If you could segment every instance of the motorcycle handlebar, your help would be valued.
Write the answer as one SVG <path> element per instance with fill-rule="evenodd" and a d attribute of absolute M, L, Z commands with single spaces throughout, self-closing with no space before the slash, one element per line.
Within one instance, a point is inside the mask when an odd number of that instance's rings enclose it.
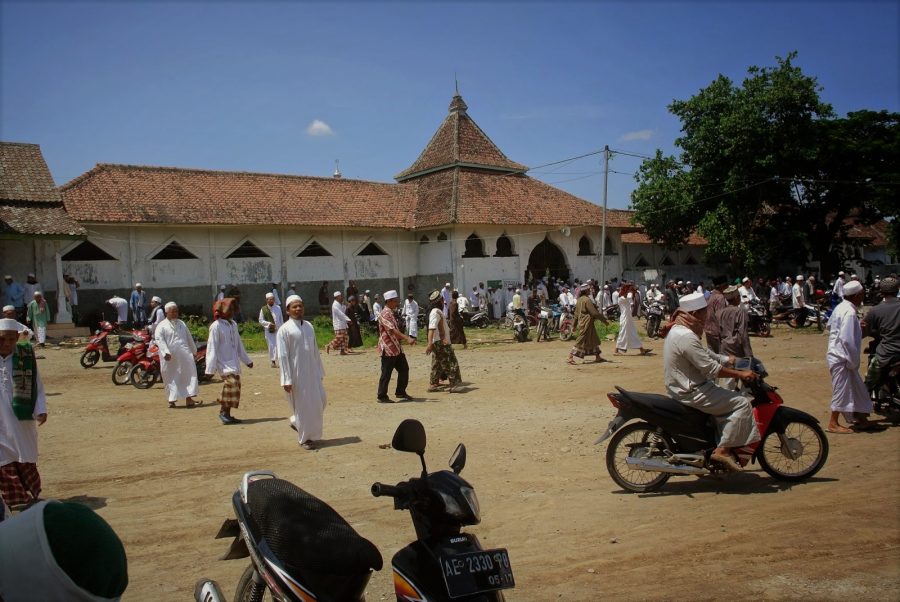
<path fill-rule="evenodd" d="M 371 487 L 371 492 L 374 497 L 379 497 L 384 496 L 395 498 L 401 491 L 395 486 L 375 482 Z"/>

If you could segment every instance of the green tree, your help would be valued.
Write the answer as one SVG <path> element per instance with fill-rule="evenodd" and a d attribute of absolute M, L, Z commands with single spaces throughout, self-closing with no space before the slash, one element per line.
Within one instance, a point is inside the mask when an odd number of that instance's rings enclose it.
<path fill-rule="evenodd" d="M 739 87 L 721 75 L 689 100 L 676 100 L 667 108 L 682 121 L 682 135 L 674 141 L 680 156 L 663 156 L 661 152 L 643 163 L 636 176 L 639 185 L 631 197 L 636 222 L 643 224 L 652 239 L 669 247 L 678 247 L 693 229 L 708 240 L 707 257 L 712 260 L 732 263 L 737 270 L 752 270 L 787 259 L 804 264 L 810 250 L 816 259 L 836 262 L 831 244 L 842 237 L 843 217 L 853 214 L 868 222 L 886 215 L 896 215 L 896 187 L 884 183 L 897 181 L 897 114 L 863 111 L 835 120 L 831 106 L 820 99 L 821 86 L 792 63 L 797 53 L 792 53 L 772 67 L 749 67 L 748 76 Z"/>

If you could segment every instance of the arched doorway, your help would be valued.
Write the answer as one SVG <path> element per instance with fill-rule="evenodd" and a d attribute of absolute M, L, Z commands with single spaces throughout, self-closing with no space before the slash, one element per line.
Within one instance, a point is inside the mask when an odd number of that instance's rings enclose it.
<path fill-rule="evenodd" d="M 534 278 L 541 278 L 547 275 L 548 271 L 550 276 L 563 279 L 568 282 L 569 276 L 569 270 L 567 267 L 565 255 L 559 247 L 546 238 L 534 248 L 529 256 L 528 265 L 525 276 L 527 278 L 529 270 Z"/>

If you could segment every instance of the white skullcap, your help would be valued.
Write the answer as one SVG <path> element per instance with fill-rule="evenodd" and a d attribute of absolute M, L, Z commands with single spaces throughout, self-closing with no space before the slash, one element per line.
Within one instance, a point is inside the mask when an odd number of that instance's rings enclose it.
<path fill-rule="evenodd" d="M 226 288 L 226 286 L 224 285 L 220 285 L 219 288 L 221 290 L 225 290 Z"/>
<path fill-rule="evenodd" d="M 151 299 L 151 301 L 160 304 L 162 303 L 162 299 L 161 298 L 157 296 L 153 296 Z"/>
<path fill-rule="evenodd" d="M 6 274 L 4 277 L 4 279 L 12 279 L 12 276 L 10 274 Z"/>
<path fill-rule="evenodd" d="M 838 274 L 840 276 L 844 276 L 845 274 L 845 272 L 843 271 L 839 271 Z"/>
<path fill-rule="evenodd" d="M 805 277 L 801 274 L 796 276 L 796 280 L 803 280 L 804 278 Z"/>
<path fill-rule="evenodd" d="M 273 298 L 274 300 L 274 294 L 272 293 L 267 293 L 265 296 L 265 298 Z"/>
<path fill-rule="evenodd" d="M 691 312 L 707 307 L 707 302 L 703 293 L 692 293 L 682 296 L 679 300 L 679 308 L 684 311 Z"/>
<path fill-rule="evenodd" d="M 746 282 L 750 282 L 750 278 L 745 276 L 742 280 L 742 283 Z"/>
<path fill-rule="evenodd" d="M 680 285 L 684 284 L 682 280 L 680 280 L 676 283 L 679 285 Z"/>
<path fill-rule="evenodd" d="M 445 287 L 451 287 L 451 283 L 447 282 L 446 284 L 445 282 Z"/>
<path fill-rule="evenodd" d="M 333 294 L 334 298 L 336 298 L 342 295 L 343 294 L 339 291 L 335 291 Z"/>
<path fill-rule="evenodd" d="M 843 290 L 844 297 L 851 296 L 855 295 L 863 290 L 862 284 L 858 281 L 853 281 L 853 280 L 844 285 Z"/>
<path fill-rule="evenodd" d="M 7 311 L 15 311 L 15 307 L 12 305 L 7 305 L 2 308 L 2 311 L 6 312 Z"/>
<path fill-rule="evenodd" d="M 295 294 L 293 295 L 288 296 L 285 303 L 286 307 L 289 307 L 293 302 L 298 301 L 302 303 L 302 298 L 298 295 Z"/>
<path fill-rule="evenodd" d="M 167 313 L 171 308 L 176 308 L 178 307 L 176 303 L 172 301 L 169 302 L 164 305 L 164 309 Z"/>
<path fill-rule="evenodd" d="M 515 290 L 516 293 L 520 293 L 521 291 L 522 290 L 518 288 L 516 289 Z"/>
<path fill-rule="evenodd" d="M 0 319 L 0 331 L 11 331 L 20 332 L 20 326 L 18 321 L 14 319 L 8 318 Z"/>
<path fill-rule="evenodd" d="M 140 282 L 136 282 L 135 285 L 135 287 L 142 287 L 142 284 Z"/>
<path fill-rule="evenodd" d="M 398 294 L 396 290 L 390 290 L 384 293 L 384 299 L 385 301 L 397 298 Z"/>
<path fill-rule="evenodd" d="M 858 275 L 856 274 L 852 274 L 851 277 L 852 280 L 858 280 Z"/>
<path fill-rule="evenodd" d="M 42 292 L 40 291 L 35 291 L 33 294 L 34 297 L 41 296 L 42 296 Z"/>
<path fill-rule="evenodd" d="M 35 274 L 33 273 L 29 273 L 28 272 L 27 277 L 35 278 Z"/>

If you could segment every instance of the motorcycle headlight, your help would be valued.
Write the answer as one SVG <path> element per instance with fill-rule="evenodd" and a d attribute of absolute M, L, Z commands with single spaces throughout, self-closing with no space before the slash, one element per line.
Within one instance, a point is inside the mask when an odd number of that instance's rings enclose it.
<path fill-rule="evenodd" d="M 480 523 L 480 507 L 474 489 L 463 486 L 458 489 L 459 497 L 453 496 L 443 490 L 438 492 L 444 503 L 447 514 L 465 524 L 469 524 L 474 518 L 474 524 Z"/>

